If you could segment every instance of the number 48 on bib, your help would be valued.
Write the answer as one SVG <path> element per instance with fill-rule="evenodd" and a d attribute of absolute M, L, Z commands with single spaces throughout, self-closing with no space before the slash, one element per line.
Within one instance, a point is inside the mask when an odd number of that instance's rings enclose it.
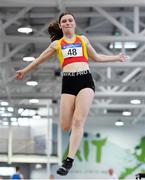
<path fill-rule="evenodd" d="M 72 45 L 66 45 L 62 47 L 62 51 L 64 58 L 74 57 L 78 57 L 83 56 L 82 49 L 82 45 L 80 44 L 72 44 L 74 45 L 70 44 Z"/>

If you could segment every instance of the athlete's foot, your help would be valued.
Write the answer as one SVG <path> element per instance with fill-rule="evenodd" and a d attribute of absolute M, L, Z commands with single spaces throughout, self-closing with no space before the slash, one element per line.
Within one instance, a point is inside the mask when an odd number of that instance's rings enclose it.
<path fill-rule="evenodd" d="M 61 167 L 57 170 L 57 174 L 62 175 L 60 176 L 64 176 L 67 175 L 69 171 L 72 167 L 73 163 L 73 161 L 71 161 L 67 158 L 66 160 L 63 160 Z"/>

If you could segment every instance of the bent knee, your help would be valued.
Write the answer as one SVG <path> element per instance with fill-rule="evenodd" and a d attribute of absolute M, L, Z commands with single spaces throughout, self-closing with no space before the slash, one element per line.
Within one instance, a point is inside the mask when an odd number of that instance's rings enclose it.
<path fill-rule="evenodd" d="M 86 118 L 82 117 L 74 117 L 72 126 L 76 128 L 83 128 L 84 126 L 84 119 Z"/>
<path fill-rule="evenodd" d="M 64 131 L 70 131 L 71 130 L 71 126 L 72 125 L 68 124 L 61 123 L 61 126 Z"/>

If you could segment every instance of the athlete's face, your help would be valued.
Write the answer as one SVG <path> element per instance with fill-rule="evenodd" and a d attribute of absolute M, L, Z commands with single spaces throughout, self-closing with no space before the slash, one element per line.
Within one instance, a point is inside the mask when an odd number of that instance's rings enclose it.
<path fill-rule="evenodd" d="M 66 15 L 65 15 L 61 18 L 60 23 L 60 27 L 62 30 L 64 34 L 71 33 L 73 34 L 75 31 L 75 29 L 76 25 L 75 20 L 73 16 L 69 14 L 68 14 Z"/>

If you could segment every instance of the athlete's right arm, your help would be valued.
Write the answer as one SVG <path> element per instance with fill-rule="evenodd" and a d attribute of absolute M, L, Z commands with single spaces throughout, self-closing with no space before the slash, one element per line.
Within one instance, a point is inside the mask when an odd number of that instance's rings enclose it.
<path fill-rule="evenodd" d="M 40 64 L 44 62 L 49 59 L 56 53 L 57 41 L 53 41 L 55 42 L 52 42 L 46 50 L 42 52 L 38 58 L 37 58 L 31 63 L 26 67 L 23 69 L 16 72 L 16 79 L 19 80 L 23 79 L 26 74 L 33 70 Z"/>

